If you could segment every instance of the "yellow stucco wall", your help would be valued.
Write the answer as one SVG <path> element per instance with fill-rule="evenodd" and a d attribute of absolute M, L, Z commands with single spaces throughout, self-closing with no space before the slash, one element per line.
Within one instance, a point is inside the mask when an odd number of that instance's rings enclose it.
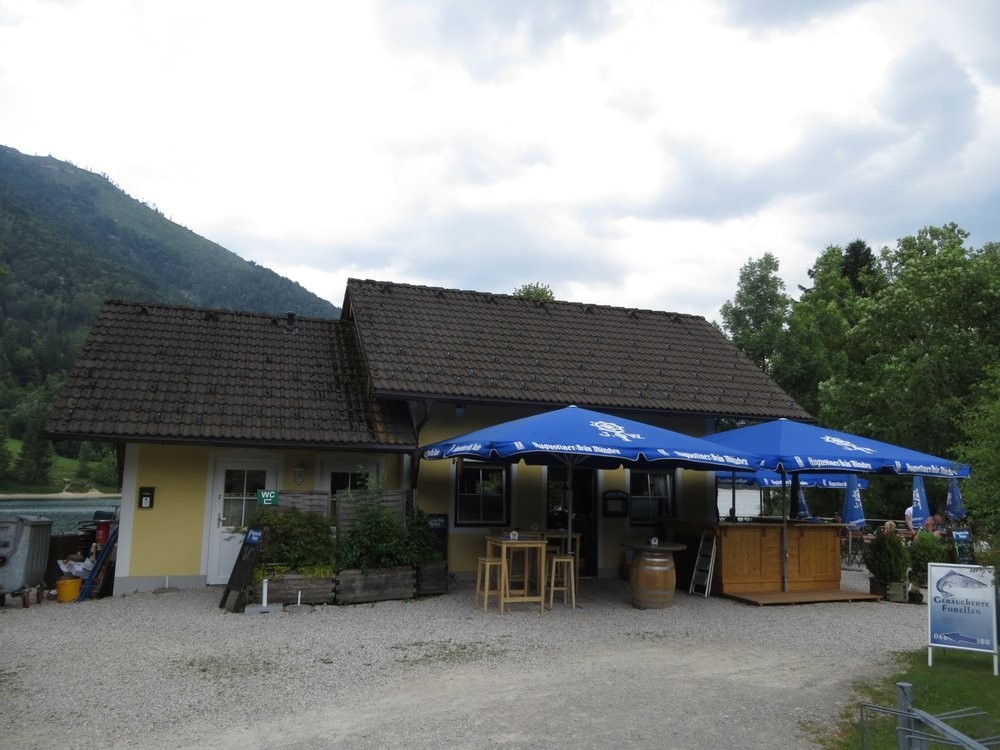
<path fill-rule="evenodd" d="M 208 482 L 216 460 L 239 460 L 250 455 L 244 451 L 232 451 L 215 448 L 145 444 L 140 446 L 135 486 L 155 488 L 153 508 L 135 510 L 131 546 L 129 576 L 202 576 L 202 557 L 205 546 L 205 504 L 208 499 Z M 326 479 L 321 475 L 332 464 L 349 468 L 377 465 L 386 473 L 386 487 L 400 487 L 402 479 L 402 464 L 400 456 L 391 454 L 367 455 L 358 453 L 326 454 L 298 451 L 283 452 L 256 451 L 251 454 L 256 459 L 266 458 L 277 461 L 280 468 L 277 490 L 315 490 Z M 295 466 L 304 466 L 304 481 L 298 485 L 294 480 Z"/>
<path fill-rule="evenodd" d="M 598 502 L 598 536 L 600 565 L 603 570 L 618 567 L 625 544 L 640 543 L 662 532 L 652 527 L 629 527 L 627 518 L 602 516 L 600 493 L 609 490 L 627 490 L 625 470 L 601 471 Z M 456 415 L 454 404 L 440 403 L 433 407 L 431 418 L 419 437 L 419 444 L 424 445 L 502 422 L 534 414 L 538 410 L 466 405 L 463 415 Z M 515 526 L 529 530 L 533 523 L 544 529 L 546 521 L 544 472 L 542 467 L 519 464 L 515 471 L 513 517 Z M 422 460 L 419 467 L 418 504 L 426 513 L 450 513 L 453 494 L 452 460 Z M 715 512 L 715 485 L 713 472 L 683 471 L 677 473 L 678 482 L 676 500 L 680 518 L 706 518 Z M 477 558 L 485 553 L 484 539 L 487 529 L 453 529 L 449 536 L 448 561 L 450 571 L 468 573 L 475 570 Z M 682 417 L 672 416 L 661 421 L 660 426 L 690 435 L 704 436 L 707 426 L 705 417 Z"/>
<path fill-rule="evenodd" d="M 143 445 L 140 452 L 137 487 L 155 487 L 154 507 L 135 511 L 131 553 L 132 564 L 130 574 L 134 576 L 197 575 L 200 571 L 204 526 L 204 505 L 206 497 L 206 473 L 208 469 L 208 449 L 177 446 Z"/>
<path fill-rule="evenodd" d="M 142 445 L 134 487 L 155 487 L 154 508 L 134 510 L 130 576 L 203 576 L 202 557 L 205 546 L 205 507 L 208 479 L 216 458 L 235 457 L 241 453 L 202 447 Z M 387 488 L 405 486 L 405 463 L 399 454 L 364 455 L 332 452 L 320 453 L 305 451 L 255 451 L 257 457 L 266 456 L 279 462 L 278 489 L 314 490 L 325 482 L 323 474 L 333 465 L 350 468 L 362 465 L 381 465 L 385 472 Z M 456 415 L 454 405 L 438 404 L 419 440 L 420 445 L 533 413 L 529 410 L 503 408 L 467 407 L 463 416 Z M 518 528 L 546 527 L 544 467 L 520 465 L 515 470 L 513 521 Z M 450 460 L 431 461 L 419 460 L 417 504 L 425 513 L 453 515 L 453 466 Z M 606 517 L 598 510 L 600 563 L 603 570 L 617 566 L 623 543 L 634 543 L 650 536 L 652 530 L 629 528 L 626 518 Z M 701 517 L 705 507 L 714 508 L 714 482 L 710 473 L 681 471 L 679 475 L 678 509 L 680 518 Z M 484 553 L 485 528 L 452 529 L 448 539 L 449 569 L 453 572 L 474 572 L 477 557 Z M 626 488 L 624 470 L 602 472 L 598 492 Z M 663 425 L 691 435 L 703 432 L 704 420 L 694 419 Z M 294 483 L 294 468 L 298 465 L 305 467 L 304 483 Z"/>

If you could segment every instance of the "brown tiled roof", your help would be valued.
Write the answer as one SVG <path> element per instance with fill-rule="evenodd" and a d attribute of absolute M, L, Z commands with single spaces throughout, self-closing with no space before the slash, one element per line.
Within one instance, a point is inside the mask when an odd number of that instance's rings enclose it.
<path fill-rule="evenodd" d="M 683 314 L 558 301 L 542 302 L 505 295 L 353 279 L 347 285 L 342 315 L 354 319 L 375 392 L 384 396 L 437 398 L 471 402 L 509 402 L 534 405 L 577 405 L 590 407 L 755 418 L 812 418 L 705 318 Z"/>
<path fill-rule="evenodd" d="M 398 450 L 416 447 L 416 440 L 406 403 L 372 398 L 352 325 L 344 321 L 279 317 L 257 314 L 111 301 L 104 304 L 50 416 L 46 430 L 56 438 L 98 438 L 135 441 L 232 443 L 278 447 L 325 447 Z"/>

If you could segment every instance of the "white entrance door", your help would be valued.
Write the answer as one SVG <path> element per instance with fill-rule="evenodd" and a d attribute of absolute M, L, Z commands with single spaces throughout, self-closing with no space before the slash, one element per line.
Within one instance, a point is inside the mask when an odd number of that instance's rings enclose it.
<path fill-rule="evenodd" d="M 243 541 L 245 530 L 252 522 L 257 510 L 257 490 L 276 489 L 277 475 L 277 461 L 218 461 L 213 481 L 212 503 L 207 580 L 208 584 L 224 584 L 228 582 Z"/>

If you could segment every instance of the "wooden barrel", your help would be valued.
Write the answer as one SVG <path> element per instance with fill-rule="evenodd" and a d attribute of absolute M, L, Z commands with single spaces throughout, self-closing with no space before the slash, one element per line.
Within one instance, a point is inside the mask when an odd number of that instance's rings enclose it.
<path fill-rule="evenodd" d="M 642 549 L 634 552 L 630 573 L 630 581 L 633 607 L 641 609 L 667 607 L 673 604 L 676 582 L 676 575 L 671 551 Z"/>

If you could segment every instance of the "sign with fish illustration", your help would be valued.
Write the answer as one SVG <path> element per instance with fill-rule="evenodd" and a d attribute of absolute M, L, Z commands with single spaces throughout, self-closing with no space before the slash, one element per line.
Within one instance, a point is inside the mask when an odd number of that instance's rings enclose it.
<path fill-rule="evenodd" d="M 998 627 L 997 594 L 993 568 L 970 565 L 946 564 L 928 564 L 928 665 L 933 665 L 933 648 L 949 648 L 992 653 L 994 658 L 994 674 L 998 675 L 998 656 L 997 633 Z"/>

